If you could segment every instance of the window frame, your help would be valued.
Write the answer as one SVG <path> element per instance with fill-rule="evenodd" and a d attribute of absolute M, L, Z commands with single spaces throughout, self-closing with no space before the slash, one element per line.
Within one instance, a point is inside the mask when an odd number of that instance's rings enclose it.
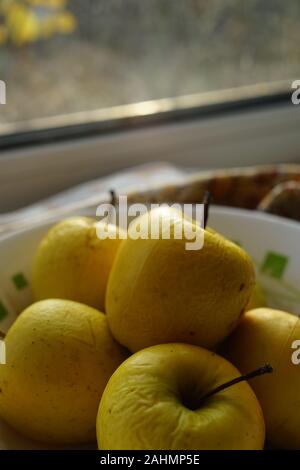
<path fill-rule="evenodd" d="M 88 137 L 92 138 L 130 130 L 146 128 L 150 126 L 162 125 L 221 116 L 227 113 L 257 109 L 286 103 L 290 100 L 292 91 L 291 86 L 292 80 L 286 81 L 264 83 L 228 89 L 170 98 L 166 98 L 106 108 L 37 119 L 14 123 L 0 124 L 0 152 L 39 145 L 76 140 Z"/>

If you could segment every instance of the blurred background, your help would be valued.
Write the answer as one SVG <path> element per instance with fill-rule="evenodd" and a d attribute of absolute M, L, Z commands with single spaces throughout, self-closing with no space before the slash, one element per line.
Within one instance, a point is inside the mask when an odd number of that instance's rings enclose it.
<path fill-rule="evenodd" d="M 300 5 L 299 0 L 209 0 L 10 0 L 0 0 L 0 79 L 6 83 L 6 105 L 0 105 L 0 212 L 7 212 L 35 202 L 81 183 L 105 177 L 117 171 L 122 171 L 137 165 L 164 161 L 165 167 L 151 170 L 152 180 L 158 180 L 157 173 L 169 175 L 168 181 L 196 170 L 243 167 L 265 164 L 297 163 L 300 159 L 299 127 L 300 123 L 299 106 L 292 105 L 291 98 L 293 80 L 300 79 L 299 27 Z M 149 169 L 140 171 L 133 181 L 136 188 L 141 174 L 149 174 Z"/>
<path fill-rule="evenodd" d="M 6 82 L 8 87 L 7 105 L 1 109 L 0 123 L 6 123 L 156 99 L 218 90 L 263 82 L 273 82 L 297 77 L 299 70 L 299 48 L 297 42 L 299 36 L 300 4 L 298 0 L 225 0 L 109 0 L 0 0 L 0 78 Z"/>

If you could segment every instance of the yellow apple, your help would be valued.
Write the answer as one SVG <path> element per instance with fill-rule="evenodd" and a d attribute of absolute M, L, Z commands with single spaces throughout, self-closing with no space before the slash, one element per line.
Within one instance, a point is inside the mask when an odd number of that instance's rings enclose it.
<path fill-rule="evenodd" d="M 112 337 L 104 314 L 91 307 L 71 301 L 63 300 L 44 300 L 31 305 L 19 316 L 9 331 L 5 339 L 7 364 L 0 366 L 0 415 L 13 427 L 21 433 L 33 439 L 45 442 L 62 443 L 76 443 L 92 441 L 96 438 L 95 424 L 100 398 L 110 376 L 127 356 L 126 352 Z"/>
<path fill-rule="evenodd" d="M 108 277 L 114 260 L 121 241 L 119 234 L 122 230 L 113 225 L 107 225 L 107 230 L 112 236 L 105 239 L 99 239 L 97 235 L 97 223 L 95 219 L 84 217 L 73 217 L 64 220 L 53 226 L 43 238 L 37 250 L 34 260 L 32 278 L 32 289 L 35 300 L 42 300 L 48 298 L 59 298 L 77 301 L 104 310 L 105 295 Z"/>
<path fill-rule="evenodd" d="M 250 370 L 265 362 L 269 362 L 273 367 L 273 373 L 269 376 L 251 380 L 250 384 L 254 390 L 261 404 L 266 422 L 267 440 L 274 446 L 286 449 L 300 449 L 300 366 L 293 359 L 293 354 L 299 354 L 293 348 L 298 346 L 295 341 L 299 340 L 298 349 L 300 344 L 300 327 L 299 318 L 288 313 L 267 308 L 261 308 L 246 312 L 235 331 L 227 340 L 223 348 L 223 354 L 242 372 Z"/>
<path fill-rule="evenodd" d="M 241 375 L 235 367 L 215 353 L 193 345 L 173 343 L 151 347 L 138 352 L 125 361 L 115 372 L 110 379 L 102 397 L 97 417 L 97 436 L 99 449 L 106 450 L 158 450 L 263 449 L 265 433 L 264 421 L 260 406 L 250 386 L 245 382 L 238 383 L 207 398 L 201 398 L 216 387 Z"/>
<path fill-rule="evenodd" d="M 133 352 L 152 345 L 170 342 L 183 342 L 212 348 L 232 332 L 244 310 L 251 296 L 255 282 L 254 268 L 251 260 L 244 250 L 210 229 L 205 230 L 189 219 L 183 218 L 183 213 L 169 208 L 158 208 L 136 219 L 134 227 L 149 225 L 149 234 L 153 225 L 159 225 L 160 231 L 157 238 L 129 239 L 124 240 L 116 257 L 108 282 L 106 297 L 106 311 L 110 327 L 116 339 Z M 195 238 L 204 236 L 204 245 L 202 249 L 188 250 L 185 230 L 190 233 L 195 232 Z M 174 237 L 178 227 L 182 226 L 182 239 Z M 169 238 L 165 238 L 165 227 L 171 226 Z"/>

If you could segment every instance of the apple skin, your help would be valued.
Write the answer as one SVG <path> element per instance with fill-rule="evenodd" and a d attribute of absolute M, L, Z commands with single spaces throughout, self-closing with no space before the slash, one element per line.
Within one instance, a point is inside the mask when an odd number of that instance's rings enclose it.
<path fill-rule="evenodd" d="M 236 366 L 242 373 L 256 368 L 264 363 L 270 363 L 273 367 L 273 373 L 259 378 L 252 379 L 250 383 L 262 407 L 266 423 L 266 430 L 267 440 L 272 446 L 284 449 L 300 449 L 300 365 L 293 364 L 291 359 L 294 351 L 291 347 L 294 340 L 300 339 L 300 327 L 299 318 L 288 313 L 267 308 L 261 308 L 246 312 L 235 331 L 226 341 L 222 348 L 222 354 Z"/>
<path fill-rule="evenodd" d="M 58 299 L 47 299 L 33 304 L 25 309 L 10 328 L 5 338 L 6 352 L 6 365 L 0 364 L 0 414 L 3 419 L 19 432 L 34 440 L 59 445 L 85 443 L 95 441 L 95 423 L 99 402 L 108 380 L 114 371 L 127 356 L 127 352 L 115 342 L 110 332 L 105 315 L 96 309 L 73 301 Z"/>
<path fill-rule="evenodd" d="M 266 296 L 262 287 L 257 281 L 256 284 L 254 288 L 253 293 L 251 297 L 249 302 L 246 307 L 246 311 L 251 310 L 258 308 L 267 307 L 267 301 Z"/>
<path fill-rule="evenodd" d="M 216 387 L 240 375 L 239 371 L 226 360 L 215 353 L 193 345 L 173 343 L 162 345 L 157 345 L 138 352 L 125 361 L 114 373 L 110 379 L 101 400 L 97 417 L 97 436 L 99 450 L 224 450 L 228 449 L 245 450 L 261 450 L 264 444 L 265 429 L 262 411 L 254 393 L 246 381 L 239 383 L 210 397 L 199 406 L 199 397 Z"/>
<path fill-rule="evenodd" d="M 83 217 L 71 217 L 61 221 L 53 226 L 45 235 L 38 246 L 33 262 L 32 277 L 32 292 L 35 300 L 42 300 L 50 298 L 59 298 L 71 300 L 86 304 L 104 311 L 105 295 L 109 274 L 117 252 L 122 241 L 119 236 L 123 231 L 110 224 L 106 225 L 107 231 L 113 235 L 118 234 L 116 238 L 99 239 L 97 235 L 97 221 L 91 218 Z"/>
<path fill-rule="evenodd" d="M 117 255 L 110 274 L 106 295 L 106 312 L 110 328 L 117 341 L 133 352 L 153 345 L 174 342 L 193 344 L 212 349 L 221 342 L 232 332 L 250 299 L 255 283 L 255 275 L 252 261 L 244 250 L 210 229 L 204 231 L 204 245 L 202 249 L 192 251 L 186 250 L 186 239 L 162 238 L 154 239 L 128 239 L 123 241 Z M 175 218 L 172 228 L 183 221 L 185 227 L 195 226 L 194 230 L 203 234 L 203 229 L 188 219 L 183 219 L 183 213 L 170 208 L 158 208 L 134 220 L 136 225 L 142 225 L 148 220 L 168 222 L 171 217 Z"/>

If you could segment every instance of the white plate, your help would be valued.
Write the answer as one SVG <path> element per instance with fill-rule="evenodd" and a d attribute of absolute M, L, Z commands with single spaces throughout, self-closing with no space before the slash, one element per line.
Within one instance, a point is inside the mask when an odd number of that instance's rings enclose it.
<path fill-rule="evenodd" d="M 246 249 L 253 259 L 257 270 L 257 277 L 266 293 L 269 306 L 289 311 L 300 316 L 300 292 L 299 288 L 300 268 L 300 224 L 281 218 L 260 213 L 238 209 L 217 207 L 212 207 L 210 212 L 209 225 Z M 24 308 L 31 302 L 30 279 L 31 266 L 33 255 L 37 245 L 44 234 L 53 223 L 51 222 L 28 229 L 0 240 L 0 329 L 6 331 L 18 314 Z M 0 449 L 12 449 L 47 448 L 46 446 L 29 441 L 16 433 L 4 423 L 0 423 Z"/>

